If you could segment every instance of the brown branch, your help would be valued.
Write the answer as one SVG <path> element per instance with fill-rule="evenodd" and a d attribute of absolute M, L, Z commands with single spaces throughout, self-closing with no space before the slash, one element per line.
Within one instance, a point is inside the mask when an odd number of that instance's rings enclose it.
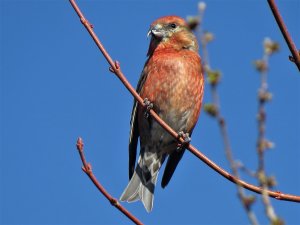
<path fill-rule="evenodd" d="M 300 56 L 295 44 L 294 43 L 285 25 L 278 8 L 274 0 L 268 0 L 269 5 L 271 9 L 276 21 L 287 44 L 293 56 L 293 60 L 290 61 L 293 61 L 295 63 L 298 68 L 299 72 L 300 70 Z"/>
<path fill-rule="evenodd" d="M 81 21 L 94 40 L 96 44 L 111 67 L 110 71 L 113 71 L 128 90 L 134 97 L 138 101 L 140 105 L 145 106 L 143 100 L 131 85 L 126 78 L 122 72 L 120 66 L 118 62 L 114 62 L 106 51 L 94 32 L 92 27 L 90 23 L 86 20 L 78 7 L 75 2 L 75 0 L 69 0 L 73 7 L 76 12 L 80 18 Z M 226 171 L 219 166 L 208 158 L 202 153 L 190 144 L 186 148 L 199 159 L 209 166 L 211 168 L 228 180 L 236 184 L 239 183 L 243 187 L 253 192 L 261 194 L 262 192 L 262 188 L 248 183 L 242 180 L 237 178 Z M 169 126 L 151 109 L 149 113 L 170 135 L 177 139 L 179 143 L 183 144 L 184 140 Z M 300 202 L 300 196 L 288 194 L 281 193 L 280 191 L 268 191 L 268 195 L 275 199 L 280 200 L 296 202 Z"/>
<path fill-rule="evenodd" d="M 91 180 L 97 188 L 108 200 L 111 204 L 112 205 L 118 209 L 133 222 L 136 224 L 140 225 L 144 224 L 140 221 L 134 216 L 125 208 L 118 202 L 118 200 L 111 196 L 106 190 L 99 182 L 95 176 L 92 171 L 92 167 L 90 163 L 87 163 L 84 153 L 84 146 L 83 142 L 81 138 L 78 138 L 76 146 L 77 146 L 77 149 L 80 155 L 81 160 L 83 164 L 82 169 Z"/>

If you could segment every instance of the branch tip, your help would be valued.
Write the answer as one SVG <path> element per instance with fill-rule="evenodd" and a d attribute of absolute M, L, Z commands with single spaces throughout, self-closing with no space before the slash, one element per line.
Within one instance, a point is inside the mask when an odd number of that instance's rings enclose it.
<path fill-rule="evenodd" d="M 77 140 L 76 146 L 78 151 L 83 151 L 84 144 L 82 139 L 80 136 Z"/>

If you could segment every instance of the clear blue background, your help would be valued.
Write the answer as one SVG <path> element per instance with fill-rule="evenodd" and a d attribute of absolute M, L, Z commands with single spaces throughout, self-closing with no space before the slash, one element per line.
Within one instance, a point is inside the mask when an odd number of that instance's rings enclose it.
<path fill-rule="evenodd" d="M 114 75 L 108 72 L 108 65 L 85 30 L 68 1 L 26 1 L 0 0 L 0 6 L 1 106 L 0 205 L 0 224 L 130 224 L 131 222 L 117 210 L 101 195 L 81 170 L 81 162 L 75 147 L 77 137 L 82 136 L 85 143 L 86 156 L 93 166 L 94 173 L 113 196 L 119 197 L 128 182 L 128 139 L 130 115 L 133 98 Z M 234 156 L 251 169 L 257 169 L 257 158 L 255 146 L 257 134 L 256 122 L 257 100 L 256 96 L 259 85 L 259 76 L 251 63 L 262 56 L 262 40 L 267 36 L 280 43 L 281 51 L 272 57 L 270 63 L 269 86 L 275 98 L 267 107 L 267 137 L 276 143 L 276 148 L 266 153 L 267 174 L 276 176 L 278 183 L 277 190 L 300 195 L 300 119 L 300 75 L 295 66 L 286 58 L 290 54 L 266 1 L 208 0 L 204 27 L 215 34 L 216 39 L 209 47 L 212 67 L 222 70 L 223 76 L 219 90 L 223 113 L 227 120 Z M 164 191 L 159 185 L 155 193 L 154 211 L 149 215 L 140 203 L 123 204 L 145 224 L 250 224 L 237 197 L 235 186 L 210 169 L 187 151 L 169 185 Z M 120 61 L 123 72 L 135 87 L 145 61 L 149 40 L 145 37 L 150 23 L 160 16 L 175 14 L 184 17 L 197 13 L 197 1 L 133 1 L 82 1 L 78 3 L 112 57 Z M 221 166 L 228 169 L 218 128 L 214 120 L 202 113 L 192 139 L 192 144 Z M 279 8 L 293 38 L 300 48 L 300 0 L 277 0 Z M 300 224 L 300 205 L 296 203 L 271 200 L 277 214 L 289 224 Z M 268 224 L 260 199 L 257 194 L 258 203 L 253 206 L 261 224 Z M 204 102 L 211 101 L 207 85 Z M 243 174 L 244 179 L 256 184 L 253 179 Z"/>

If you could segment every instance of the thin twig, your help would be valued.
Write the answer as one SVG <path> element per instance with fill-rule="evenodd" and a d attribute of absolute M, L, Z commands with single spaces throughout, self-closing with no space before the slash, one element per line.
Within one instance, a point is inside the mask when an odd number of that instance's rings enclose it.
<path fill-rule="evenodd" d="M 230 167 L 231 171 L 235 177 L 239 178 L 239 174 L 238 170 L 237 165 L 234 159 L 231 147 L 225 119 L 221 114 L 220 107 L 220 100 L 219 95 L 217 90 L 217 86 L 219 82 L 210 82 L 210 90 L 212 98 L 212 102 L 215 108 L 215 113 L 214 117 L 217 121 L 219 126 L 224 146 L 225 154 Z M 209 56 L 207 46 L 208 42 L 205 37 L 202 29 L 205 7 L 199 7 L 199 24 L 197 28 L 198 30 L 198 38 L 201 45 L 203 56 L 203 61 L 204 72 L 208 78 L 207 72 L 210 71 Z M 258 225 L 258 222 L 255 213 L 252 211 L 251 206 L 255 199 L 256 198 L 247 197 L 244 190 L 238 182 L 236 186 L 237 188 L 237 193 L 241 203 L 246 212 L 248 218 L 252 225 Z M 206 3 L 201 3 L 204 4 Z"/>
<path fill-rule="evenodd" d="M 87 163 L 84 153 L 84 146 L 83 142 L 81 138 L 78 138 L 76 146 L 77 146 L 77 149 L 80 155 L 81 160 L 83 164 L 82 169 L 91 180 L 97 188 L 108 200 L 111 204 L 119 210 L 133 222 L 138 225 L 142 225 L 143 223 L 140 221 L 134 216 L 125 208 L 118 202 L 118 200 L 111 196 L 106 190 L 100 183 L 95 176 L 92 171 L 92 167 L 90 163 Z"/>
<path fill-rule="evenodd" d="M 143 100 L 128 81 L 122 72 L 120 66 L 118 62 L 114 62 L 106 51 L 94 32 L 91 26 L 83 16 L 83 15 L 76 4 L 74 0 L 69 0 L 75 10 L 80 18 L 83 24 L 92 37 L 105 58 L 111 67 L 110 71 L 113 71 L 124 85 L 129 92 L 130 92 L 140 105 L 145 107 Z M 186 148 L 199 159 L 209 166 L 211 168 L 228 180 L 236 184 L 239 183 L 243 187 L 256 193 L 262 194 L 262 188 L 248 183 L 235 177 L 219 166 L 208 158 L 202 153 L 193 146 L 190 143 Z M 162 127 L 181 144 L 185 143 L 183 138 L 169 126 L 155 113 L 153 109 L 148 112 L 161 127 Z M 281 193 L 280 191 L 268 191 L 268 195 L 275 199 L 280 200 L 296 202 L 300 202 L 300 196 L 288 194 Z"/>
<path fill-rule="evenodd" d="M 278 8 L 274 0 L 268 0 L 269 5 L 271 9 L 276 21 L 287 44 L 291 52 L 293 57 L 293 61 L 296 65 L 297 66 L 299 71 L 300 71 L 300 56 L 295 44 L 294 43 L 292 39 L 282 18 Z"/>
<path fill-rule="evenodd" d="M 267 92 L 267 78 L 268 58 L 269 60 L 268 54 L 264 54 L 262 61 L 266 69 L 262 70 L 261 73 L 261 84 L 258 95 L 258 115 L 257 119 L 258 123 L 258 134 L 257 143 L 258 163 L 258 172 L 263 171 L 265 167 L 264 162 L 264 153 L 265 147 L 264 149 L 265 135 L 265 129 L 266 116 L 265 107 L 264 107 L 266 102 L 267 101 L 263 100 L 263 96 L 265 96 Z"/>
<path fill-rule="evenodd" d="M 265 106 L 267 102 L 271 99 L 271 93 L 268 92 L 268 80 L 267 82 L 268 72 L 269 56 L 274 53 L 270 47 L 273 43 L 270 39 L 266 38 L 264 42 L 264 51 L 263 58 L 261 61 L 263 65 L 263 69 L 259 70 L 261 78 L 260 87 L 258 93 L 258 114 L 257 118 L 258 128 L 257 147 L 258 161 L 258 168 L 256 174 L 258 174 L 258 179 L 261 185 L 263 190 L 262 195 L 262 201 L 265 208 L 266 214 L 272 225 L 273 224 L 278 224 L 282 221 L 276 214 L 269 197 L 267 193 L 269 188 L 268 179 L 266 176 L 265 167 L 265 150 L 267 149 L 270 142 L 266 138 L 266 113 Z"/>
<path fill-rule="evenodd" d="M 219 121 L 219 125 L 221 132 L 224 144 L 225 151 L 226 157 L 230 165 L 231 170 L 234 176 L 238 177 L 239 179 L 239 174 L 236 162 L 235 162 L 231 148 L 228 133 L 226 126 L 225 120 L 221 115 L 219 112 L 217 115 L 217 120 Z M 244 190 L 241 185 L 237 182 L 237 188 L 238 196 L 243 206 L 252 225 L 257 225 L 258 223 L 255 213 L 252 211 L 251 206 L 255 199 L 250 197 L 247 197 Z"/>
<path fill-rule="evenodd" d="M 243 164 L 243 163 L 237 160 L 236 163 L 237 169 L 244 172 L 246 174 L 250 177 L 255 178 L 257 178 L 257 176 L 256 172 L 251 170 L 244 165 Z"/>

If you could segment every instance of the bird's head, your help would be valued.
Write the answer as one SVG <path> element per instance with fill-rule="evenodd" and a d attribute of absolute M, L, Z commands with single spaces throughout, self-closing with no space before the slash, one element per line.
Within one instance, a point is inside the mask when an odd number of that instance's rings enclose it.
<path fill-rule="evenodd" d="M 148 34 L 148 36 L 151 36 L 151 40 L 147 56 L 152 55 L 155 50 L 166 48 L 172 48 L 177 50 L 186 49 L 194 51 L 198 51 L 198 44 L 196 39 L 192 32 L 183 18 L 176 16 L 166 16 L 158 19 L 153 22 L 150 27 Z"/>

